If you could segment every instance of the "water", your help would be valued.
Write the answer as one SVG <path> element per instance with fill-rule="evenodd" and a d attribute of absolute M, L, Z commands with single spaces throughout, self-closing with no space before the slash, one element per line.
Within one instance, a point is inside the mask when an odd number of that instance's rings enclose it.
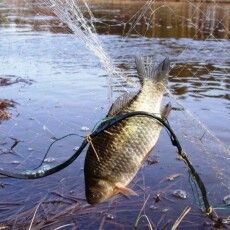
<path fill-rule="evenodd" d="M 15 169 L 33 168 L 37 166 L 54 137 L 60 137 L 70 133 L 77 133 L 83 136 L 89 134 L 81 127 L 91 127 L 107 113 L 111 100 L 111 88 L 108 84 L 107 74 L 101 67 L 97 58 L 85 48 L 81 41 L 76 39 L 69 29 L 62 23 L 46 8 L 39 8 L 36 1 L 28 6 L 24 1 L 9 1 L 0 4 L 0 56 L 1 62 L 0 79 L 7 79 L 14 84 L 1 87 L 0 99 L 14 100 L 15 105 L 5 110 L 11 114 L 11 119 L 0 122 L 0 147 L 1 167 Z M 92 7 L 96 20 L 96 27 L 105 48 L 116 64 L 129 77 L 131 82 L 136 82 L 134 60 L 136 54 L 153 55 L 157 61 L 168 55 L 173 63 L 170 80 L 168 87 L 178 101 L 192 112 L 227 146 L 229 145 L 230 117 L 229 44 L 229 4 L 203 4 L 169 3 L 169 7 L 163 7 L 161 2 L 153 6 L 158 10 L 150 17 L 142 18 L 131 32 L 130 25 L 134 25 L 135 20 L 128 21 L 143 4 L 135 1 L 114 1 L 110 4 L 93 1 Z M 182 162 L 176 160 L 176 154 L 167 137 L 163 132 L 158 144 L 150 158 L 159 162 L 153 165 L 145 164 L 130 186 L 140 195 L 128 199 L 121 196 L 107 203 L 92 207 L 86 205 L 84 194 L 83 166 L 84 154 L 68 168 L 52 176 L 34 181 L 29 181 L 0 178 L 0 221 L 12 225 L 16 228 L 28 228 L 36 207 L 41 201 L 33 226 L 53 229 L 64 224 L 74 224 L 67 228 L 89 229 L 102 228 L 124 229 L 133 226 L 146 198 L 150 195 L 144 211 L 156 228 L 170 228 L 182 211 L 189 205 L 192 209 L 180 226 L 187 229 L 209 228 L 210 221 L 201 212 L 198 205 L 194 201 L 186 170 Z M 221 167 L 227 179 L 229 174 L 228 166 L 229 160 L 223 151 L 216 151 L 214 155 L 200 155 L 196 147 L 183 138 L 183 144 L 189 153 L 194 165 L 203 178 L 213 202 L 220 207 L 223 196 L 229 195 L 229 188 L 219 185 L 225 179 L 216 180 L 217 171 L 209 171 L 216 165 L 218 173 Z M 76 136 L 58 142 L 48 156 L 55 162 L 61 162 L 73 153 L 75 148 L 80 145 L 82 139 Z M 177 103 L 170 119 L 181 138 L 191 133 L 195 136 L 199 126 L 189 118 L 177 121 L 183 112 Z M 114 99 L 128 87 L 126 82 L 112 85 Z M 174 197 L 173 192 L 178 189 L 184 190 L 188 195 L 187 199 L 181 200 Z M 166 177 L 178 173 L 179 177 L 169 182 Z M 9 150 L 15 142 L 13 137 L 20 141 L 13 149 L 11 154 Z M 144 219 L 139 223 L 142 228 L 148 224 Z M 201 142 L 206 140 L 202 136 L 204 130 L 199 130 Z M 216 142 L 209 143 L 209 148 L 215 147 Z M 156 202 L 156 196 L 160 196 L 160 201 Z M 165 102 L 170 99 L 166 97 Z M 154 21 L 154 26 L 150 25 Z"/>

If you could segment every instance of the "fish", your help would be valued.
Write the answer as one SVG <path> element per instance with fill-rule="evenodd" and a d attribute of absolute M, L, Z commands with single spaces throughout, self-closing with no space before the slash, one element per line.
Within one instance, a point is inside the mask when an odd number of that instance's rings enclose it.
<path fill-rule="evenodd" d="M 128 186 L 135 176 L 154 147 L 159 137 L 162 126 L 159 122 L 148 117 L 140 116 L 130 117 L 109 128 L 91 140 L 86 155 L 84 165 L 85 189 L 86 201 L 90 204 L 97 204 L 108 200 L 119 193 L 126 195 L 135 195 L 136 193 L 131 189 Z M 143 111 L 155 114 L 160 117 L 167 117 L 171 109 L 171 105 L 167 104 L 161 111 L 161 104 L 163 96 L 165 92 L 170 66 L 170 62 L 168 57 L 157 66 L 146 63 L 146 59 L 141 56 L 135 59 L 138 76 L 141 87 L 137 92 L 126 93 L 117 98 L 110 108 L 106 118 L 109 118 L 123 113 L 127 113 L 137 111 Z"/>

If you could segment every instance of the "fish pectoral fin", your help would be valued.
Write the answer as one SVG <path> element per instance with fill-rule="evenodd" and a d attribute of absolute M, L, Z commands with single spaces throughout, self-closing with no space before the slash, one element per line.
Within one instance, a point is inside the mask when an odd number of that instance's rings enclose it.
<path fill-rule="evenodd" d="M 172 109 L 171 103 L 170 102 L 162 109 L 161 113 L 161 117 L 163 118 L 167 118 L 169 115 Z"/>
<path fill-rule="evenodd" d="M 118 194 L 119 193 L 120 193 L 126 196 L 131 195 L 139 196 L 138 195 L 136 192 L 129 188 L 125 186 L 120 183 L 116 183 L 115 187 Z"/>

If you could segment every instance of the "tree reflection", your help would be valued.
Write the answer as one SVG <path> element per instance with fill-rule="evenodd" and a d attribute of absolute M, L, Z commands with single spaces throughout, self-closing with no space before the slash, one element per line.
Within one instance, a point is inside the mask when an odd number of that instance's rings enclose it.
<path fill-rule="evenodd" d="M 140 34 L 149 37 L 172 37 L 179 38 L 183 37 L 201 39 L 212 38 L 229 38 L 230 16 L 227 4 L 221 3 L 204 3 L 203 1 L 193 2 L 169 2 L 161 1 L 155 2 L 146 10 L 146 14 L 142 16 L 139 22 L 132 28 L 135 19 L 134 15 L 138 16 L 137 11 L 144 5 L 144 1 L 132 1 L 110 0 L 106 1 L 92 0 L 90 2 L 93 13 L 96 19 L 95 23 L 98 33 L 107 34 L 125 35 L 129 32 L 136 35 Z M 26 1 L 19 0 L 15 1 L 8 1 L 8 4 L 13 4 L 7 12 L 3 5 L 0 6 L 0 23 L 13 24 L 16 26 L 27 25 L 31 26 L 32 30 L 37 31 L 48 30 L 54 33 L 68 33 L 71 31 L 57 19 L 54 16 L 51 10 L 45 7 L 41 7 L 44 0 L 40 0 Z"/>

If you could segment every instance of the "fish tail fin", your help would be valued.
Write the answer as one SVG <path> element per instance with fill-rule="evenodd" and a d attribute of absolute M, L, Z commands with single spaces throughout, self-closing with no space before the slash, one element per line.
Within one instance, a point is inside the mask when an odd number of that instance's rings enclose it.
<path fill-rule="evenodd" d="M 168 78 L 168 74 L 170 67 L 170 62 L 168 57 L 166 58 L 156 67 L 152 59 L 148 57 L 145 59 L 144 57 L 140 56 L 139 56 L 135 58 L 136 62 L 137 72 L 141 83 L 143 86 L 144 79 L 151 79 L 155 82 L 166 82 Z"/>
<path fill-rule="evenodd" d="M 145 61 L 143 57 L 144 56 L 137 56 L 135 59 L 136 66 L 139 79 L 141 84 L 143 85 L 144 79 L 145 78 L 147 74 L 146 71 Z"/>
<path fill-rule="evenodd" d="M 168 78 L 168 73 L 170 69 L 170 61 L 168 57 L 164 59 L 151 73 L 151 77 L 157 82 L 162 82 L 163 80 L 163 82 L 167 80 Z"/>

